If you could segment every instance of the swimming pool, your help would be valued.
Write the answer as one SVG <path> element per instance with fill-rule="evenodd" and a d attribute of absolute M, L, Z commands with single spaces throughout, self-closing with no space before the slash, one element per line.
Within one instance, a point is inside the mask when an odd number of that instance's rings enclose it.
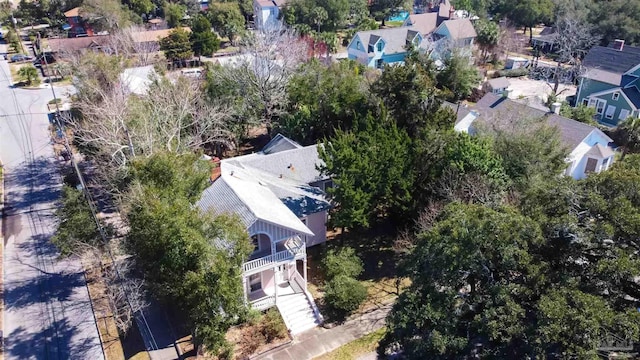
<path fill-rule="evenodd" d="M 409 16 L 409 12 L 404 10 L 402 10 L 395 15 L 393 16 L 388 18 L 387 21 L 404 21 Z"/>

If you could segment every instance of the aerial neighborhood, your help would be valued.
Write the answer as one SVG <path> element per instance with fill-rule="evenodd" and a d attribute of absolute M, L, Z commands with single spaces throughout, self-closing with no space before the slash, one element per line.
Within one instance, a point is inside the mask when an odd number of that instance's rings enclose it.
<path fill-rule="evenodd" d="M 601 1 L 321 0 L 0 0 L 0 150 L 1 358 L 9 359 L 258 359 L 263 360 L 364 359 L 630 359 L 640 357 L 640 11 L 635 1 Z"/>

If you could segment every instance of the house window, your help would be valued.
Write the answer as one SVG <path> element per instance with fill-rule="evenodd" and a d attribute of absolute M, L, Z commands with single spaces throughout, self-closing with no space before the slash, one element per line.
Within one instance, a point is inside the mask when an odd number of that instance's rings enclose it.
<path fill-rule="evenodd" d="M 358 50 L 362 50 L 362 47 L 360 41 L 357 41 L 356 46 Z"/>
<path fill-rule="evenodd" d="M 261 275 L 262 274 L 258 273 L 249 276 L 249 290 L 250 292 L 254 292 L 262 289 L 261 280 Z"/>
<path fill-rule="evenodd" d="M 597 99 L 593 98 L 589 98 L 591 99 L 588 99 L 588 102 L 587 106 L 590 107 L 595 108 L 597 103 Z"/>
<path fill-rule="evenodd" d="M 630 113 L 628 109 L 621 109 L 620 112 L 618 119 L 622 121 L 627 119 L 629 117 Z"/>
<path fill-rule="evenodd" d="M 602 162 L 601 171 L 605 170 L 607 169 L 610 162 L 610 158 L 605 158 Z"/>
<path fill-rule="evenodd" d="M 377 43 L 377 51 L 380 52 L 384 49 L 383 48 L 384 45 L 381 41 Z"/>
<path fill-rule="evenodd" d="M 595 172 L 597 165 L 598 161 L 597 159 L 589 158 L 588 157 L 587 163 L 585 167 L 585 174 L 592 173 L 590 172 Z"/>
<path fill-rule="evenodd" d="M 586 98 L 585 97 L 582 101 L 582 105 L 584 106 L 588 106 L 589 104 L 589 100 Z"/>
<path fill-rule="evenodd" d="M 599 99 L 598 98 L 596 108 L 596 112 L 598 115 L 602 115 L 603 114 L 606 103 L 607 102 Z"/>
<path fill-rule="evenodd" d="M 611 105 L 610 104 L 607 108 L 605 115 L 605 118 L 608 119 L 613 119 L 614 114 L 616 110 L 616 107 Z"/>
<path fill-rule="evenodd" d="M 382 69 L 383 68 L 383 64 L 384 64 L 382 59 L 377 59 L 375 62 L 375 67 L 379 69 Z"/>
<path fill-rule="evenodd" d="M 619 94 L 620 96 L 619 92 L 614 92 L 612 97 L 613 101 L 617 101 L 619 98 Z"/>

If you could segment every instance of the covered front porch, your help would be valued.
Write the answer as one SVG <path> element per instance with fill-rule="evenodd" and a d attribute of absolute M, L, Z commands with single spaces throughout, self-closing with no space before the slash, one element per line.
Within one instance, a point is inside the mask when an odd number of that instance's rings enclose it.
<path fill-rule="evenodd" d="M 259 310 L 264 310 L 269 308 L 275 306 L 278 300 L 289 295 L 301 294 L 306 293 L 306 270 L 302 276 L 297 270 L 295 261 L 276 267 L 243 277 L 245 297 L 252 308 Z"/>

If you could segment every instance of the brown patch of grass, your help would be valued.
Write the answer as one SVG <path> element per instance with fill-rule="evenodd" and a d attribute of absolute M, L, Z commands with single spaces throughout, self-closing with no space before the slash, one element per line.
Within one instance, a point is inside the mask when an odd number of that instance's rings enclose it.
<path fill-rule="evenodd" d="M 233 327 L 227 332 L 226 338 L 229 343 L 234 345 L 233 353 L 235 359 L 244 359 L 253 354 L 262 353 L 288 342 L 291 340 L 287 332 L 282 319 L 279 315 L 278 309 L 273 309 L 270 319 L 274 322 L 280 321 L 282 326 L 284 327 L 284 331 L 268 331 L 273 329 L 273 323 L 269 324 L 269 315 L 262 315 L 259 320 L 254 323 L 249 323 Z M 273 339 L 267 339 L 268 336 L 273 337 Z"/>
<path fill-rule="evenodd" d="M 100 337 L 105 353 L 106 358 L 110 360 L 125 359 L 122 344 L 120 340 L 119 333 L 109 305 L 109 301 L 105 295 L 106 291 L 106 285 L 102 276 L 99 268 L 90 268 L 85 271 L 89 293 L 98 327 Z"/>

